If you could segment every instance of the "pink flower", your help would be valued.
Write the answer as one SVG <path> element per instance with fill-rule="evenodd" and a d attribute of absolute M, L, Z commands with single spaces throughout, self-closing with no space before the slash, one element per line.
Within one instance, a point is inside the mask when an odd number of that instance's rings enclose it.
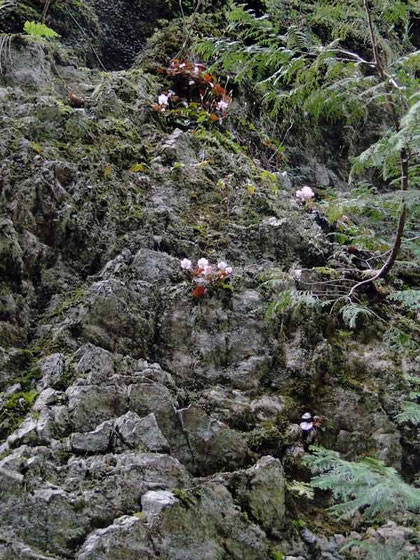
<path fill-rule="evenodd" d="M 197 264 L 198 268 L 203 269 L 210 264 L 206 258 L 202 258 L 198 260 Z"/>
<path fill-rule="evenodd" d="M 211 265 L 206 265 L 203 269 L 202 274 L 206 276 L 208 276 L 212 274 L 212 270 L 213 270 Z"/>
<path fill-rule="evenodd" d="M 182 261 L 181 259 L 181 268 L 185 270 L 192 270 L 192 261 L 186 258 L 185 257 Z"/>
<path fill-rule="evenodd" d="M 226 111 L 229 105 L 229 103 L 223 100 L 222 100 L 218 102 L 216 108 L 220 111 Z"/>
<path fill-rule="evenodd" d="M 226 262 L 222 261 L 221 261 L 217 264 L 219 270 L 227 270 L 225 269 L 229 266 L 228 265 Z"/>
<path fill-rule="evenodd" d="M 233 270 L 232 271 L 232 267 L 228 266 L 225 269 L 225 271 L 227 275 L 231 275 Z"/>
<path fill-rule="evenodd" d="M 315 196 L 315 194 L 313 190 L 309 187 L 308 186 L 304 186 L 301 190 L 296 191 L 296 197 L 301 200 L 305 201 L 309 200 Z"/>

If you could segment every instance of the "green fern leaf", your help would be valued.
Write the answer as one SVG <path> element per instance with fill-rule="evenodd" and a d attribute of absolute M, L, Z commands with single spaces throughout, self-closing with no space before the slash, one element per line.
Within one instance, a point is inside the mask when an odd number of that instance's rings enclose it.
<path fill-rule="evenodd" d="M 420 489 L 412 487 L 403 481 L 394 468 L 386 466 L 383 462 L 371 457 L 364 457 L 355 462 L 351 462 L 341 459 L 338 453 L 321 447 L 311 446 L 312 454 L 305 457 L 304 462 L 316 475 L 311 482 L 312 486 L 325 490 L 330 490 L 337 502 L 329 511 L 341 518 L 348 518 L 352 516 L 358 511 L 363 512 L 363 516 L 368 519 L 395 514 L 406 511 L 420 512 Z"/>
<path fill-rule="evenodd" d="M 411 289 L 405 290 L 393 293 L 388 296 L 388 300 L 395 301 L 402 304 L 405 308 L 414 310 L 415 311 L 420 309 L 420 290 Z"/>
<path fill-rule="evenodd" d="M 414 402 L 407 401 L 402 403 L 402 412 L 398 414 L 395 418 L 398 423 L 403 423 L 410 422 L 416 425 L 420 424 L 420 405 Z"/>
<path fill-rule="evenodd" d="M 31 21 L 26 21 L 24 25 L 24 31 L 29 35 L 40 38 L 53 38 L 60 37 L 60 35 L 50 28 L 44 24 Z"/>
<path fill-rule="evenodd" d="M 346 305 L 341 309 L 341 313 L 344 321 L 347 326 L 351 329 L 355 329 L 357 325 L 357 320 L 361 317 L 374 317 L 374 313 L 364 306 L 356 304 L 351 303 L 351 304 Z"/>

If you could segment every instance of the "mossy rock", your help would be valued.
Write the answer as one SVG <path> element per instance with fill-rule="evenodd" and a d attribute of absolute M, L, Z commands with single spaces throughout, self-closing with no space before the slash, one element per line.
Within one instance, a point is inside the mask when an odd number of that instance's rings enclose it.
<path fill-rule="evenodd" d="M 7 399 L 0 411 L 0 438 L 4 439 L 20 426 L 20 425 L 31 408 L 38 394 L 37 390 L 33 390 L 26 392 L 22 391 L 15 393 Z"/>

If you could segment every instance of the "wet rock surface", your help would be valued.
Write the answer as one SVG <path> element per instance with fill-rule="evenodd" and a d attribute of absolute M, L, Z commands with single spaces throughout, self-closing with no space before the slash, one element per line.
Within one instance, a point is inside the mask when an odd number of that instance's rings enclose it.
<path fill-rule="evenodd" d="M 139 68 L 103 74 L 82 67 L 60 47 L 13 41 L 0 81 L 0 209 L 0 269 L 1 279 L 0 373 L 2 438 L 0 468 L 1 513 L 0 557 L 7 559 L 79 559 L 258 560 L 271 558 L 278 549 L 287 559 L 342 558 L 340 551 L 349 534 L 317 535 L 305 505 L 288 507 L 286 482 L 302 468 L 291 461 L 296 447 L 287 429 L 308 409 L 329 419 L 318 442 L 341 451 L 349 460 L 371 452 L 399 470 L 405 460 L 414 466 L 418 439 L 408 433 L 409 446 L 404 446 L 387 393 L 398 395 L 406 389 L 399 371 L 414 372 L 417 366 L 389 353 L 375 335 L 349 340 L 335 321 L 304 310 L 287 321 L 266 321 L 266 310 L 272 298 L 266 275 L 271 272 L 285 289 L 296 286 L 295 271 L 323 267 L 341 251 L 327 240 L 313 214 L 303 211 L 294 199 L 293 176 L 273 190 L 258 162 L 236 146 L 228 135 L 196 134 L 160 123 L 151 106 L 160 87 L 156 78 Z M 127 5 L 136 12 L 136 23 L 167 16 L 167 2 L 86 2 L 103 48 L 104 59 L 113 69 L 128 65 L 150 28 L 126 44 Z M 231 284 L 211 291 L 202 299 L 193 299 L 190 282 L 178 266 L 181 257 L 225 259 L 235 267 Z M 400 543 L 412 537 L 397 526 L 384 526 L 367 537 Z M 73 89 L 87 97 L 84 108 L 72 108 L 66 99 Z M 326 184 L 335 174 L 324 167 L 315 170 Z M 290 521 L 300 515 L 306 528 L 299 533 Z M 223 178 L 225 193 L 215 186 Z M 251 195 L 245 186 L 251 182 L 255 189 Z"/>

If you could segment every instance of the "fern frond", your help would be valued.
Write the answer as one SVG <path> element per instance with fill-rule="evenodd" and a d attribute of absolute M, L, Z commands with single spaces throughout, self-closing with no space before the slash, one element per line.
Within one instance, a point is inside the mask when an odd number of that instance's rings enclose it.
<path fill-rule="evenodd" d="M 0 12 L 7 9 L 15 6 L 16 4 L 16 0 L 0 0 Z"/>
<path fill-rule="evenodd" d="M 331 491 L 335 499 L 339 502 L 330 508 L 331 512 L 342 518 L 349 518 L 358 511 L 363 511 L 364 518 L 373 519 L 379 515 L 383 516 L 394 514 L 408 510 L 414 512 L 420 511 L 420 489 L 414 488 L 404 482 L 394 468 L 386 466 L 383 462 L 371 457 L 365 457 L 356 462 L 351 462 L 341 459 L 338 453 L 321 447 L 311 446 L 313 454 L 305 457 L 304 462 L 316 475 L 311 481 L 311 485 L 318 488 Z"/>
<path fill-rule="evenodd" d="M 365 541 L 350 540 L 340 550 L 340 552 L 344 552 L 350 549 L 357 549 L 362 553 L 365 560 L 415 560 L 416 558 L 413 554 L 401 547 L 401 544 L 395 545 L 388 543 Z"/>
<path fill-rule="evenodd" d="M 397 415 L 394 419 L 399 423 L 403 423 L 410 422 L 416 425 L 420 424 L 420 405 L 414 402 L 406 401 L 402 403 L 402 412 Z"/>
<path fill-rule="evenodd" d="M 358 304 L 351 303 L 351 304 L 346 305 L 341 309 L 341 313 L 344 321 L 347 326 L 351 329 L 355 329 L 357 325 L 357 320 L 361 317 L 374 317 L 374 313 L 366 307 Z"/>
<path fill-rule="evenodd" d="M 60 35 L 50 28 L 44 24 L 31 21 L 26 21 L 24 25 L 24 30 L 28 35 L 39 38 L 53 38 L 60 37 Z"/>
<path fill-rule="evenodd" d="M 287 490 L 293 494 L 304 497 L 310 500 L 314 499 L 314 491 L 313 487 L 309 484 L 304 482 L 294 480 L 286 483 Z"/>
<path fill-rule="evenodd" d="M 411 336 L 397 327 L 391 327 L 384 335 L 384 341 L 389 347 L 393 352 L 406 352 L 410 355 L 415 356 L 420 352 L 420 346 L 418 342 Z"/>
<path fill-rule="evenodd" d="M 322 301 L 310 291 L 284 290 L 276 295 L 276 301 L 269 305 L 266 314 L 266 319 L 269 319 L 276 315 L 280 315 L 289 312 L 293 309 L 302 306 L 314 307 L 322 305 Z"/>
<path fill-rule="evenodd" d="M 406 289 L 408 290 L 399 291 L 389 295 L 388 299 L 402 304 L 406 308 L 415 311 L 420 309 L 420 290 L 410 289 Z"/>
<path fill-rule="evenodd" d="M 398 132 L 391 129 L 375 143 L 359 155 L 354 161 L 351 173 L 351 177 L 369 168 L 373 167 L 382 169 L 384 179 L 388 179 L 395 171 L 399 172 L 399 155 L 402 149 L 407 149 L 409 145 L 413 157 L 420 152 L 420 100 L 417 100 L 402 117 L 400 129 Z"/>

